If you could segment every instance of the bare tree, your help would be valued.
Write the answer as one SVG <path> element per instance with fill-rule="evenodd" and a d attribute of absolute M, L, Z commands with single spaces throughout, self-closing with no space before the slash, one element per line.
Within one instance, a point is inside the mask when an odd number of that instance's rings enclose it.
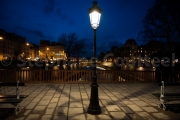
<path fill-rule="evenodd" d="M 172 42 L 175 41 L 180 40 L 180 9 L 179 4 L 180 6 L 180 1 L 178 0 L 156 0 L 152 8 L 149 9 L 144 19 L 143 18 L 144 31 L 140 33 L 145 41 L 156 40 L 161 40 L 166 41 L 168 46 L 167 47 L 168 51 L 171 52 L 172 50 Z"/>
<path fill-rule="evenodd" d="M 85 54 L 86 53 L 85 50 L 85 43 L 86 39 L 84 38 L 85 39 L 80 39 L 76 41 L 75 42 L 73 48 L 74 55 L 77 56 L 77 62 L 78 66 L 77 66 L 79 69 L 79 60 L 80 54 Z"/>
<path fill-rule="evenodd" d="M 67 55 L 67 57 L 77 56 L 78 59 L 80 55 L 81 54 L 87 53 L 85 51 L 85 43 L 86 39 L 85 38 L 81 39 L 78 39 L 78 35 L 77 37 L 76 33 L 68 33 L 70 34 L 63 33 L 63 35 L 62 33 L 58 39 L 58 42 L 64 45 L 65 51 Z"/>
<path fill-rule="evenodd" d="M 63 35 L 62 33 L 58 39 L 58 42 L 64 45 L 64 48 L 67 55 L 67 57 L 71 57 L 71 56 L 73 53 L 73 48 L 75 43 L 78 39 L 77 35 L 75 34 L 77 33 L 68 33 L 70 34 L 63 33 Z"/>
<path fill-rule="evenodd" d="M 86 39 L 84 38 L 85 39 L 80 39 L 76 41 L 75 42 L 73 48 L 74 53 L 78 58 L 80 55 L 81 54 L 87 53 L 85 51 L 85 43 Z"/>

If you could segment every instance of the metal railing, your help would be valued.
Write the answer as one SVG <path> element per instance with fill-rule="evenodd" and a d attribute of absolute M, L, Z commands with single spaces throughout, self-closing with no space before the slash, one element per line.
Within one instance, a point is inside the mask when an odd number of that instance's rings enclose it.
<path fill-rule="evenodd" d="M 5 82 L 17 81 L 17 80 L 28 83 L 73 83 L 87 83 L 91 82 L 92 78 L 93 72 L 92 70 L 0 70 L 0 82 L 7 81 Z M 97 70 L 97 81 L 100 83 L 105 83 L 110 82 L 108 83 L 127 82 L 156 82 L 156 78 L 155 71 L 137 71 L 117 70 Z"/>

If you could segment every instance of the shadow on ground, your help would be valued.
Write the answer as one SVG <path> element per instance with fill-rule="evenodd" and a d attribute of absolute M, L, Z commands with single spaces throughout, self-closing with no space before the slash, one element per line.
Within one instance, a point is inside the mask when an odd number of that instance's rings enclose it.
<path fill-rule="evenodd" d="M 180 104 L 165 104 L 167 109 L 167 110 L 171 111 L 175 113 L 180 113 Z"/>
<path fill-rule="evenodd" d="M 14 115 L 14 108 L 0 108 L 0 118 L 1 120 L 5 120 L 10 116 Z"/>

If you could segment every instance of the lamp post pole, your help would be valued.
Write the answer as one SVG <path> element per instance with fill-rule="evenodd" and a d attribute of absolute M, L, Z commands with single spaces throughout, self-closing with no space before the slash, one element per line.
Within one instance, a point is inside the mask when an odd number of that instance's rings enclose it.
<path fill-rule="evenodd" d="M 98 91 L 98 87 L 99 85 L 97 83 L 96 65 L 96 30 L 99 25 L 101 13 L 103 11 L 97 6 L 97 2 L 95 0 L 93 3 L 93 7 L 89 9 L 89 13 L 90 17 L 91 25 L 93 27 L 94 31 L 94 40 L 93 55 L 94 59 L 93 60 L 93 73 L 91 86 L 91 90 L 90 103 L 88 108 L 87 113 L 95 115 L 100 114 L 101 114 L 101 109 L 99 104 Z"/>
<path fill-rule="evenodd" d="M 95 75 L 95 79 L 93 79 L 94 80 L 92 81 L 97 83 L 97 79 L 96 68 L 96 29 L 94 29 L 94 45 L 93 49 L 94 53 L 93 56 L 94 54 L 94 59 L 93 63 L 94 65 L 94 69 L 93 67 L 94 72 L 93 75 L 94 73 L 93 78 L 94 78 Z"/>

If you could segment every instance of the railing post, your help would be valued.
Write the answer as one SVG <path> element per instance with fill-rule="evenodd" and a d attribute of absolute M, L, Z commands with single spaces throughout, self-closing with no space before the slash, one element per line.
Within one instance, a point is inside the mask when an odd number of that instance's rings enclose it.
<path fill-rule="evenodd" d="M 14 69 L 14 73 L 13 71 L 14 75 L 15 81 L 17 81 L 16 76 L 17 72 L 16 74 L 16 69 Z"/>
<path fill-rule="evenodd" d="M 42 69 L 40 69 L 39 74 L 39 81 L 41 84 L 42 78 Z"/>
<path fill-rule="evenodd" d="M 67 70 L 64 70 L 64 81 L 66 84 L 66 80 Z"/>
<path fill-rule="evenodd" d="M 112 80 L 114 84 L 116 81 L 116 74 L 115 70 L 112 70 Z"/>
<path fill-rule="evenodd" d="M 133 71 L 133 81 L 136 82 L 136 71 Z"/>

